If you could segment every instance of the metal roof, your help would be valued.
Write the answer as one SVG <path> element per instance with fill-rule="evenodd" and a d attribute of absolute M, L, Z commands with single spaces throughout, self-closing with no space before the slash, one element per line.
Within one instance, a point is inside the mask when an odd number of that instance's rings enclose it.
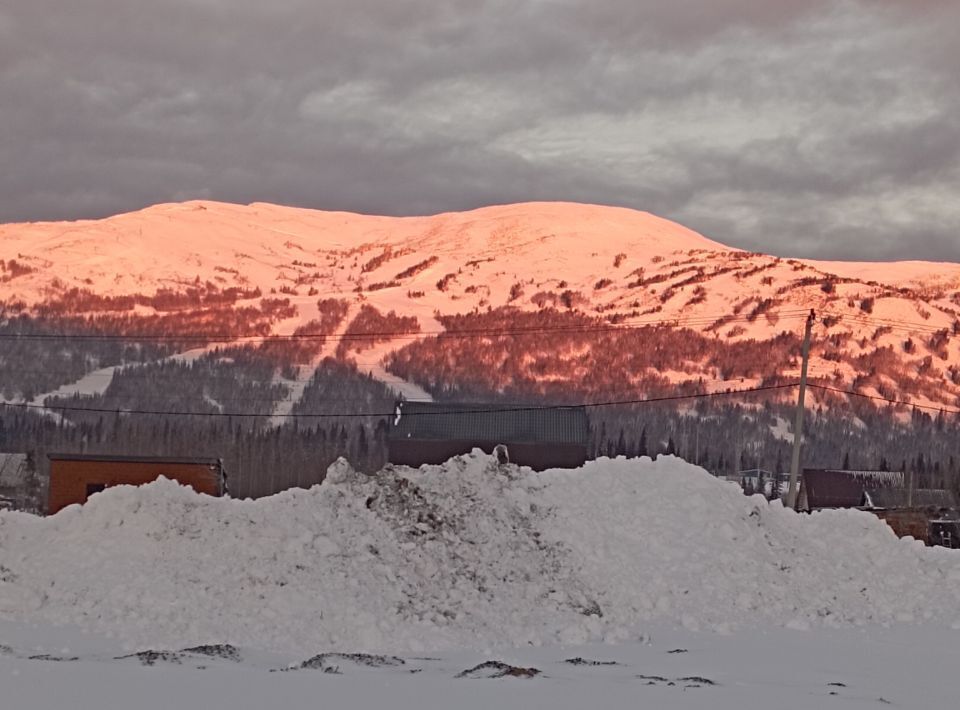
<path fill-rule="evenodd" d="M 864 491 L 868 489 L 895 488 L 902 487 L 904 479 L 903 472 L 803 469 L 801 494 L 805 496 L 807 505 L 810 509 L 829 508 L 846 508 L 859 507 L 862 503 Z"/>
<path fill-rule="evenodd" d="M 207 457 L 179 457 L 108 455 L 104 454 L 74 454 L 52 453 L 47 456 L 52 461 L 83 461 L 106 462 L 143 463 L 156 463 L 176 465 L 197 465 L 222 466 L 222 459 Z"/>
<path fill-rule="evenodd" d="M 957 500 L 952 491 L 940 489 L 914 489 L 912 492 L 904 488 L 883 488 L 866 490 L 863 496 L 863 506 L 871 508 L 929 508 L 957 508 Z"/>
<path fill-rule="evenodd" d="M 392 419 L 389 437 L 393 440 L 432 440 L 488 442 L 508 444 L 515 443 L 540 443 L 588 445 L 588 423 L 585 410 L 581 407 L 548 408 L 524 405 L 465 403 L 461 404 L 441 403 L 403 402 L 398 405 L 399 414 Z"/>

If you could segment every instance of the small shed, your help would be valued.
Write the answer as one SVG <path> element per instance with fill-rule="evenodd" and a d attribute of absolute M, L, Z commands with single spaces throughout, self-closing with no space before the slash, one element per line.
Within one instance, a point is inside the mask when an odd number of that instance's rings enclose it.
<path fill-rule="evenodd" d="M 955 549 L 960 548 L 960 512 L 956 511 L 947 512 L 942 514 L 935 519 L 929 520 L 929 532 L 930 538 L 927 544 Z"/>
<path fill-rule="evenodd" d="M 540 471 L 551 468 L 575 468 L 583 465 L 587 457 L 589 428 L 585 410 L 581 407 L 543 407 L 503 404 L 441 403 L 399 402 L 388 435 L 388 458 L 390 463 L 418 467 L 424 464 L 439 464 L 454 456 L 468 453 L 476 447 L 490 454 L 500 444 L 505 445 L 511 462 Z"/>
<path fill-rule="evenodd" d="M 226 478 L 222 460 L 217 458 L 181 458 L 105 455 L 65 454 L 50 454 L 50 477 L 48 503 L 48 514 L 52 515 L 68 505 L 85 503 L 90 496 L 111 486 L 124 485 L 142 485 L 156 480 L 162 476 L 190 486 L 197 492 L 213 496 L 223 496 L 226 492 Z"/>

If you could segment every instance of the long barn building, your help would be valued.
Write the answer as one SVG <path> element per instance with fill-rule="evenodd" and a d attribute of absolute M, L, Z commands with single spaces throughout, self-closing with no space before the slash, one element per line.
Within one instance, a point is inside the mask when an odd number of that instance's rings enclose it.
<path fill-rule="evenodd" d="M 543 408 L 522 405 L 426 403 L 405 401 L 400 403 L 388 434 L 388 456 L 390 463 L 418 467 L 424 464 L 440 464 L 454 456 L 468 453 L 476 447 L 491 454 L 498 445 L 506 445 L 511 462 L 539 471 L 551 468 L 575 468 L 583 465 L 587 457 L 589 426 L 583 407 Z"/>

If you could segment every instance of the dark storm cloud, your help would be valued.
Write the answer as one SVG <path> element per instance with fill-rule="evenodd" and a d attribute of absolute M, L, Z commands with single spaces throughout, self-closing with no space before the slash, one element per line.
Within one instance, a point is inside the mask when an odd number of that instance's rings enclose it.
<path fill-rule="evenodd" d="M 960 14 L 953 0 L 898 1 L 640 0 L 533 0 L 523 3 L 471 0 L 257 0 L 84 0 L 11 0 L 0 15 L 0 221 L 100 216 L 163 201 L 201 197 L 240 202 L 262 200 L 313 207 L 393 214 L 426 213 L 522 200 L 561 199 L 624 205 L 661 213 L 729 244 L 792 255 L 875 258 L 894 257 L 960 260 L 960 151 L 956 27 Z"/>

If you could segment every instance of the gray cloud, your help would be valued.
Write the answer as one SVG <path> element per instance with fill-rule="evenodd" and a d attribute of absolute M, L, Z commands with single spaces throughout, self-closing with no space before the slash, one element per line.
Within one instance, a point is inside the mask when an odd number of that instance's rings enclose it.
<path fill-rule="evenodd" d="M 773 3 L 768 0 L 610 0 L 452 1 L 416 0 L 159 0 L 155 2 L 12 0 L 0 12 L 0 221 L 96 217 L 163 201 L 200 197 L 240 202 L 263 200 L 311 207 L 391 214 L 427 213 L 523 200 L 560 199 L 623 205 L 658 212 L 726 243 L 772 253 L 839 258 L 924 258 L 960 261 L 960 81 L 953 70 L 960 58 L 951 30 L 960 23 L 960 8 L 951 0 L 797 0 Z"/>

